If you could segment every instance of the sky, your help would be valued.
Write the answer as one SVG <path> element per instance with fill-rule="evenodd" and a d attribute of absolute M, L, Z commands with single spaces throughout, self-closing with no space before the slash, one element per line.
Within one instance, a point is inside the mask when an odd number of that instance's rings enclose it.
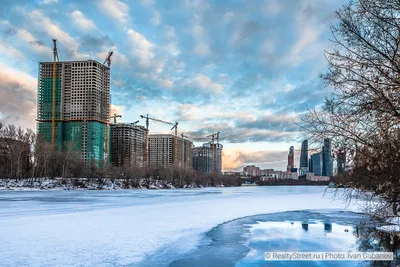
<path fill-rule="evenodd" d="M 291 145 L 295 146 L 295 165 L 299 166 L 299 153 L 301 142 L 305 137 L 294 123 L 310 109 L 321 105 L 323 100 L 332 90 L 321 82 L 319 74 L 327 71 L 324 50 L 332 49 L 330 26 L 336 23 L 334 12 L 344 4 L 346 0 L 255 0 L 249 1 L 229 0 L 139 0 L 135 1 L 121 0 L 2 0 L 0 6 L 0 121 L 35 129 L 38 65 L 42 61 L 52 61 L 52 39 L 56 38 L 60 61 L 95 59 L 103 63 L 109 51 L 114 51 L 111 66 L 111 93 L 112 111 L 122 115 L 121 122 L 132 122 L 140 120 L 139 125 L 146 125 L 140 115 L 149 114 L 159 119 L 171 122 L 177 121 L 179 134 L 184 133 L 198 145 L 209 141 L 208 134 L 220 131 L 220 141 L 223 145 L 223 171 L 240 170 L 246 165 L 255 165 L 263 168 L 286 169 L 288 152 Z M 169 125 L 150 121 L 150 133 L 172 133 Z"/>

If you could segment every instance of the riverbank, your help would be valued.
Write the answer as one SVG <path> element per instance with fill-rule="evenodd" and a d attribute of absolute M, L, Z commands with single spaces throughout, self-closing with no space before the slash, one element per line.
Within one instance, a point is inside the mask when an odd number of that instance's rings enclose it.
<path fill-rule="evenodd" d="M 175 182 L 158 179 L 147 179 L 95 178 L 19 178 L 21 179 L 12 178 L 8 179 L 0 179 L 0 190 L 112 190 L 135 189 L 166 189 L 189 188 L 225 187 L 248 186 L 328 186 L 327 182 L 306 181 L 296 180 L 277 180 L 265 182 L 251 183 L 242 183 L 241 185 L 223 184 L 210 184 L 208 183 L 204 184 L 192 182 L 192 183 L 181 185 L 180 186 Z"/>
<path fill-rule="evenodd" d="M 177 188 L 171 183 L 163 180 L 145 179 L 122 179 L 100 178 L 28 178 L 26 179 L 0 179 L 0 190 L 78 190 L 111 190 L 134 189 L 173 189 Z M 193 184 L 185 185 L 182 188 L 201 188 L 204 186 Z"/>

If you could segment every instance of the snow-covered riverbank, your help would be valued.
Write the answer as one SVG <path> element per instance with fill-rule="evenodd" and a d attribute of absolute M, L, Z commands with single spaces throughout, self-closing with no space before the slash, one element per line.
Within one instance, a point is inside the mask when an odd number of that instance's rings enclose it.
<path fill-rule="evenodd" d="M 76 190 L 80 189 L 95 190 L 109 190 L 132 189 L 173 189 L 175 188 L 172 183 L 161 180 L 146 180 L 142 179 L 138 180 L 130 179 L 120 179 L 98 178 L 31 178 L 27 179 L 0 179 L 0 190 Z M 198 186 L 194 184 L 189 185 L 185 185 L 184 188 L 200 188 L 203 186 Z"/>

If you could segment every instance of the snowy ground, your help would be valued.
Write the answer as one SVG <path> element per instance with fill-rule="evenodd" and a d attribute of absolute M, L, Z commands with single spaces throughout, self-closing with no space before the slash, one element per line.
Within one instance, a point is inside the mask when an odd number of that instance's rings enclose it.
<path fill-rule="evenodd" d="M 340 200 L 333 200 L 330 195 L 323 197 L 325 187 L 266 187 L 183 189 L 149 191 L 135 190 L 101 191 L 0 191 L 0 250 L 1 260 L 0 265 L 11 266 L 107 266 L 133 265 L 144 262 L 154 254 L 164 252 L 180 254 L 195 248 L 204 233 L 219 224 L 241 217 L 259 214 L 294 210 L 315 209 L 346 209 L 345 204 Z M 357 211 L 355 202 L 347 210 Z"/>
<path fill-rule="evenodd" d="M 0 190 L 75 190 L 79 189 L 98 190 L 110 190 L 133 189 L 137 188 L 142 189 L 146 188 L 153 189 L 174 189 L 175 187 L 170 183 L 160 180 L 150 180 L 148 186 L 144 179 L 138 180 L 139 185 L 134 184 L 136 181 L 132 179 L 117 179 L 103 178 L 101 179 L 93 178 L 35 178 L 12 179 L 0 179 Z M 193 184 L 187 187 L 193 188 L 198 187 Z"/>

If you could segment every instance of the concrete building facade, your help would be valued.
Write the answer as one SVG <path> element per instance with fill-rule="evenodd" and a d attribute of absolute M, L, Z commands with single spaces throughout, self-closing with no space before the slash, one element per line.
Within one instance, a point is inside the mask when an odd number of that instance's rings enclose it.
<path fill-rule="evenodd" d="M 207 147 L 201 146 L 199 147 L 194 147 L 193 150 L 193 168 L 195 171 L 207 173 L 211 173 L 212 169 L 212 152 L 210 147 Z"/>
<path fill-rule="evenodd" d="M 200 147 L 195 147 L 193 150 L 193 169 L 200 172 L 210 173 L 213 172 L 222 173 L 222 152 L 223 146 L 219 143 L 217 144 L 205 143 Z M 214 156 L 213 153 L 213 145 L 214 147 Z"/>
<path fill-rule="evenodd" d="M 177 137 L 177 162 L 174 162 L 174 144 L 175 136 L 171 134 L 154 134 L 149 136 L 149 168 L 169 167 L 176 166 L 178 167 L 191 169 L 193 164 L 192 165 L 193 155 L 193 143 L 191 140 L 179 137 Z"/>
<path fill-rule="evenodd" d="M 115 123 L 110 125 L 110 161 L 112 165 L 117 166 L 128 166 L 145 167 L 146 139 L 146 128 L 142 126 L 135 125 L 122 123 Z"/>
<path fill-rule="evenodd" d="M 54 81 L 56 86 L 55 103 L 55 142 L 56 148 L 60 151 L 64 149 L 66 145 L 71 146 L 72 144 L 74 150 L 80 153 L 82 158 L 86 162 L 93 160 L 99 161 L 107 159 L 108 155 L 107 138 L 107 127 L 110 105 L 110 69 L 102 64 L 94 60 L 89 60 L 85 61 L 78 61 L 56 62 L 56 80 Z M 40 62 L 39 65 L 37 120 L 38 118 L 37 132 L 48 142 L 52 141 L 53 97 L 53 62 Z"/>
<path fill-rule="evenodd" d="M 261 172 L 260 168 L 253 165 L 248 165 L 250 166 L 245 166 L 243 169 L 243 171 L 248 173 L 250 177 L 251 176 L 261 176 Z"/>

